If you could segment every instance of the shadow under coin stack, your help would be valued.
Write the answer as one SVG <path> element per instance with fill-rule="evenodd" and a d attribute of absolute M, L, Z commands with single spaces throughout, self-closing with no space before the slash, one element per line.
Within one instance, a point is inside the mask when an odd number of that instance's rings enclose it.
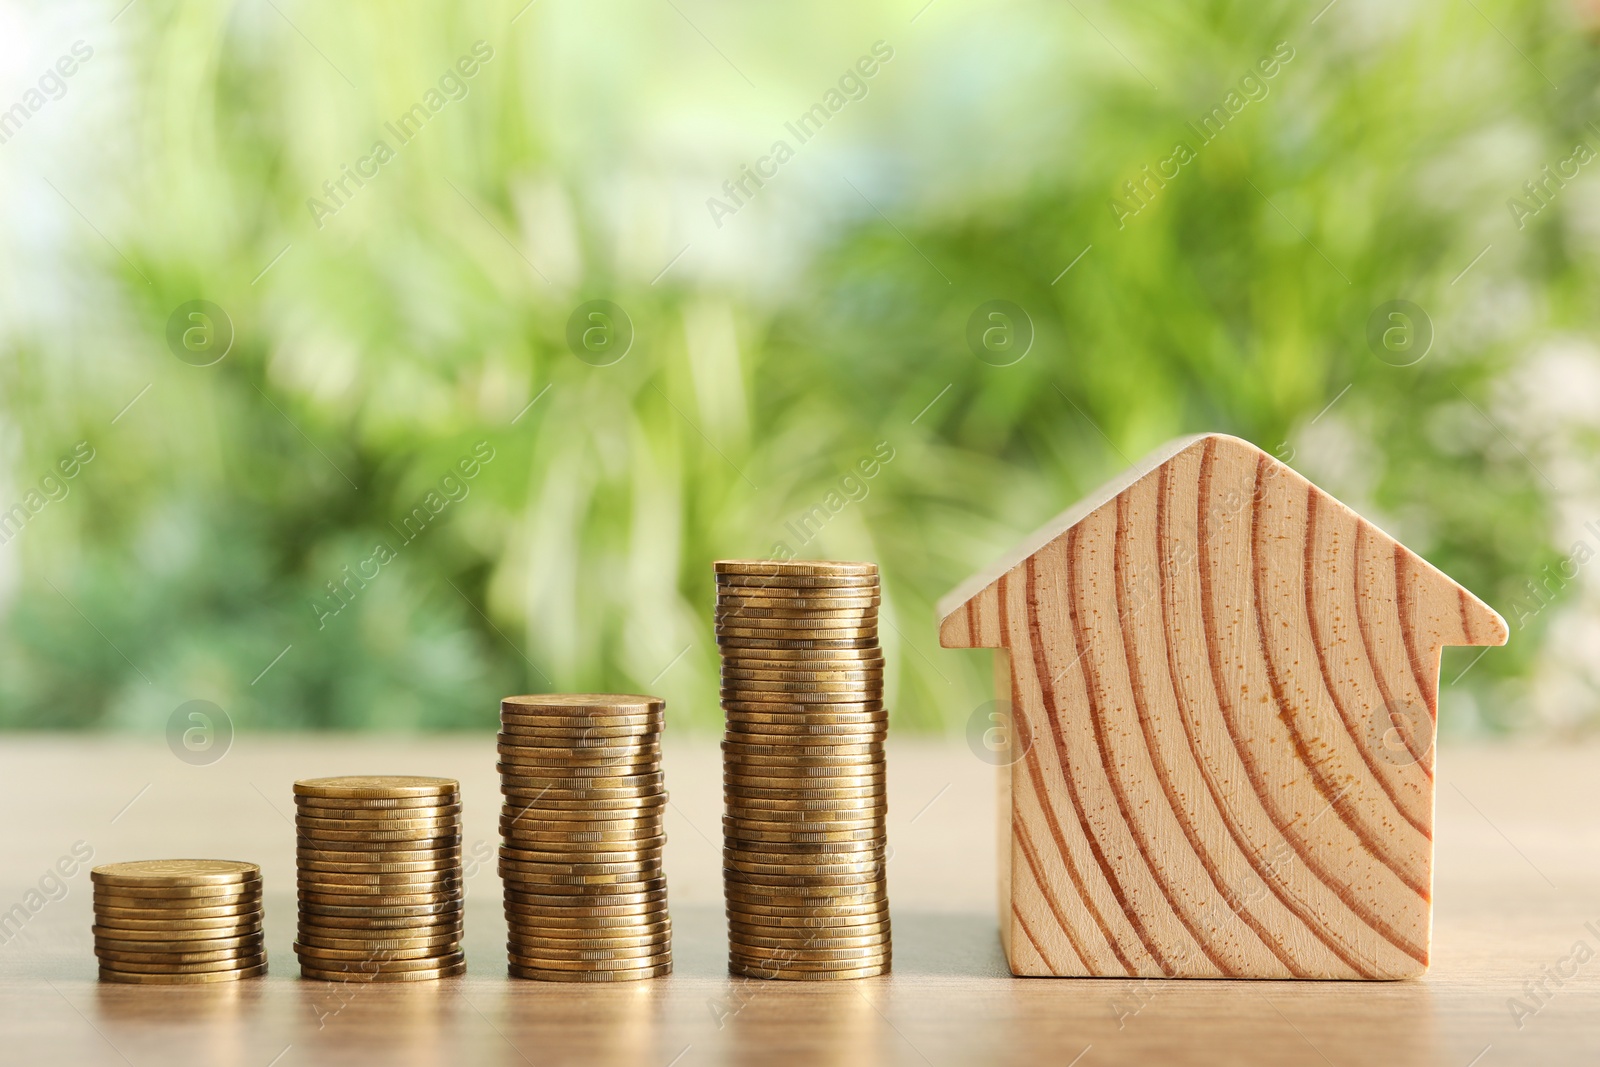
<path fill-rule="evenodd" d="M 173 859 L 108 864 L 92 869 L 95 952 L 102 981 L 147 984 L 193 984 L 222 982 L 263 975 L 267 969 L 262 930 L 261 874 L 257 864 L 222 860 Z"/>
<path fill-rule="evenodd" d="M 715 630 L 722 657 L 722 704 L 727 722 L 724 749 L 725 817 L 724 880 L 730 939 L 730 972 L 751 977 L 808 980 L 859 978 L 886 973 L 890 966 L 890 927 L 883 865 L 885 845 L 883 658 L 877 641 L 878 573 L 873 563 L 718 561 Z"/>
<path fill-rule="evenodd" d="M 671 972 L 671 931 L 662 866 L 663 818 L 667 797 L 660 765 L 659 739 L 664 717 L 664 701 L 650 696 L 573 694 L 510 697 L 502 701 L 498 764 L 504 797 L 499 870 L 504 883 L 511 976 L 561 982 L 627 981 L 661 976 Z"/>
<path fill-rule="evenodd" d="M 297 951 L 304 977 L 324 980 L 392 982 L 420 981 L 460 975 L 466 970 L 460 944 L 462 929 L 461 828 L 459 783 L 455 779 L 405 776 L 350 776 L 304 780 L 295 782 L 299 916 Z"/>

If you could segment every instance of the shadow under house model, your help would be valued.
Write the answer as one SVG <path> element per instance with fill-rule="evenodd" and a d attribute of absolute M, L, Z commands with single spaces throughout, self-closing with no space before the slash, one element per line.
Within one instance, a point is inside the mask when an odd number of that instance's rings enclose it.
<path fill-rule="evenodd" d="M 1016 975 L 1398 979 L 1425 972 L 1430 948 L 1437 690 L 1441 647 L 1505 644 L 1505 620 L 1468 591 L 1295 472 L 1247 442 L 1220 434 L 1174 441 L 1037 533 L 1007 559 L 940 602 L 942 645 L 996 648 L 996 685 L 1010 694 L 1013 716 L 1001 832 L 1001 932 L 1010 967 Z"/>

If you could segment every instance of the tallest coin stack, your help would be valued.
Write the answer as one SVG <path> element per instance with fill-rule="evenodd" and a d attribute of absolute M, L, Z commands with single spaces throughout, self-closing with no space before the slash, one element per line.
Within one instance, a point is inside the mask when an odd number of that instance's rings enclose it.
<path fill-rule="evenodd" d="M 722 704 L 727 722 L 724 746 L 725 817 L 724 886 L 729 924 L 731 973 L 753 977 L 810 980 L 868 977 L 889 971 L 890 931 L 884 873 L 885 845 L 883 658 L 877 641 L 878 569 L 871 563 L 734 561 L 717 562 L 716 634 L 722 657 Z"/>

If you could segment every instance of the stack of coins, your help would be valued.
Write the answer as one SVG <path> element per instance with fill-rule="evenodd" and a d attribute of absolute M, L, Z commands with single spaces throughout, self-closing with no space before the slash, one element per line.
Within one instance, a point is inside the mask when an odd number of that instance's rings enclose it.
<path fill-rule="evenodd" d="M 890 928 L 883 866 L 885 846 L 883 659 L 877 640 L 878 574 L 873 563 L 736 561 L 717 562 L 716 633 L 722 656 L 722 706 L 726 715 L 725 758 L 724 876 L 732 974 L 812 981 L 884 974 L 890 967 Z"/>
<path fill-rule="evenodd" d="M 461 816 L 459 784 L 455 779 L 405 776 L 346 776 L 295 782 L 299 916 L 297 951 L 304 977 L 327 980 L 400 982 L 426 980 L 463 974 L 466 964 L 459 944 L 462 931 Z"/>
<path fill-rule="evenodd" d="M 95 951 L 102 981 L 149 984 L 192 984 L 222 982 L 263 975 L 267 969 L 262 930 L 262 902 L 260 868 L 254 863 L 218 860 L 176 859 L 128 862 L 99 866 L 92 870 Z"/>
<path fill-rule="evenodd" d="M 665 701 L 649 696 L 574 694 L 507 697 L 502 703 L 498 766 L 504 797 L 500 862 L 509 932 L 510 973 L 516 977 L 567 982 L 625 981 L 661 976 L 671 972 L 671 931 L 662 866 L 663 818 L 667 798 L 660 766 L 660 741 Z"/>

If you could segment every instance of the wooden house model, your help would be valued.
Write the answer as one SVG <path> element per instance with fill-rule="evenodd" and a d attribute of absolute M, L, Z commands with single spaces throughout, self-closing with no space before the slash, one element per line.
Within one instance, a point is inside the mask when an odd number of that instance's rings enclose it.
<path fill-rule="evenodd" d="M 998 693 L 1009 695 L 1014 720 L 1001 834 L 1001 932 L 1010 967 L 1016 975 L 1398 979 L 1425 972 L 1430 949 L 1437 698 L 1441 647 L 1505 644 L 1508 627 L 1494 610 L 1392 538 L 1259 448 L 1231 436 L 1207 435 L 1174 441 L 1046 526 L 998 565 L 941 601 L 941 644 L 954 648 L 995 648 Z"/>

